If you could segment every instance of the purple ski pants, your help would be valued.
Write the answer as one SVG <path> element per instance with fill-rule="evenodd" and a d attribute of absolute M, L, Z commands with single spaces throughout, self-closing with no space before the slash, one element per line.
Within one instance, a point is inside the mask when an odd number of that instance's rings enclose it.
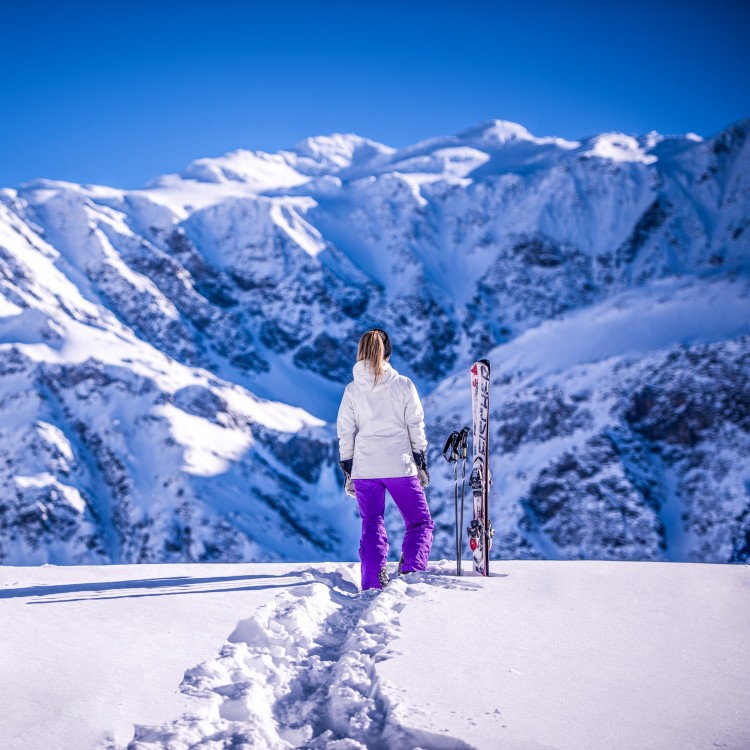
<path fill-rule="evenodd" d="M 404 519 L 405 531 L 402 547 L 404 560 L 401 570 L 407 572 L 426 569 L 433 538 L 432 531 L 434 526 L 425 497 L 417 476 L 380 479 L 354 479 L 353 483 L 362 519 L 362 532 L 359 551 L 361 563 L 362 589 L 381 588 L 379 577 L 380 570 L 386 565 L 389 546 L 384 522 L 385 494 L 387 489 Z"/>

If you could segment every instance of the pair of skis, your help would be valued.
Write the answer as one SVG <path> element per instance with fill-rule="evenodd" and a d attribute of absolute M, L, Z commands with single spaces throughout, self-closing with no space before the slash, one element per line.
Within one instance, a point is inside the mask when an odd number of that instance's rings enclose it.
<path fill-rule="evenodd" d="M 473 456 L 472 469 L 469 480 L 473 501 L 473 518 L 467 529 L 475 571 L 484 576 L 489 576 L 489 557 L 494 531 L 489 520 L 488 503 L 491 475 L 489 471 L 489 414 L 490 364 L 488 360 L 479 360 L 471 366 L 473 433 Z M 462 535 L 464 508 L 465 474 L 467 456 L 468 428 L 464 427 L 461 431 L 451 433 L 444 449 L 444 457 L 454 464 L 454 500 L 456 520 L 456 551 L 457 575 L 461 576 L 462 544 Z M 459 457 L 462 461 L 461 495 L 459 513 L 458 466 Z"/>

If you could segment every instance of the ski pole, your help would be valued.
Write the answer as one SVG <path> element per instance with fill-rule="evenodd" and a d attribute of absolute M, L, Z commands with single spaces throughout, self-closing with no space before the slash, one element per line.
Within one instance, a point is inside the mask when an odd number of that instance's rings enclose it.
<path fill-rule="evenodd" d="M 464 427 L 462 431 L 458 434 L 457 441 L 462 461 L 461 493 L 460 516 L 460 524 L 457 524 L 457 544 L 459 548 L 459 553 L 457 557 L 457 566 L 458 576 L 461 576 L 462 545 L 463 537 L 464 509 L 465 487 L 465 482 L 467 455 L 468 437 L 469 431 L 468 427 Z"/>
<path fill-rule="evenodd" d="M 455 431 L 451 433 L 446 442 L 443 452 L 445 458 L 449 463 L 453 463 L 454 485 L 454 502 L 455 532 L 456 555 L 457 567 L 457 575 L 461 576 L 460 565 L 460 554 L 461 525 L 459 525 L 458 488 L 457 467 L 458 469 L 458 441 L 459 433 Z"/>

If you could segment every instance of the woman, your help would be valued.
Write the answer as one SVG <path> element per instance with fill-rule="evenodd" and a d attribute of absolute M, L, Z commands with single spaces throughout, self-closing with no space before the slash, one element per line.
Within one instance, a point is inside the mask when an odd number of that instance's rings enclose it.
<path fill-rule="evenodd" d="M 379 589 L 388 583 L 387 563 L 388 543 L 384 522 L 385 492 L 389 492 L 404 520 L 406 530 L 402 547 L 401 572 L 425 570 L 432 542 L 433 524 L 423 490 L 429 480 L 426 462 L 426 442 L 423 410 L 415 387 L 409 379 L 401 375 L 389 364 L 392 348 L 387 332 L 373 328 L 361 337 L 353 373 L 354 379 L 345 389 L 337 420 L 341 465 L 347 485 L 352 484 L 362 518 L 362 532 L 359 552 L 362 565 L 362 589 Z"/>

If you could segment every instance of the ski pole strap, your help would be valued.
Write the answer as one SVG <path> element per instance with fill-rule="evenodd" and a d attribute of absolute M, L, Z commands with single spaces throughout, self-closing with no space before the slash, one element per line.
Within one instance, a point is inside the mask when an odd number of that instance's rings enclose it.
<path fill-rule="evenodd" d="M 468 427 L 464 427 L 459 433 L 453 433 L 457 435 L 456 440 L 456 453 L 460 452 L 461 458 L 466 459 L 467 457 L 467 452 L 469 429 Z"/>
<path fill-rule="evenodd" d="M 468 442 L 469 428 L 465 426 L 462 430 L 452 432 L 447 439 L 443 452 L 445 459 L 449 462 L 454 462 L 458 461 L 459 457 L 466 459 Z"/>
<path fill-rule="evenodd" d="M 446 442 L 443 452 L 444 458 L 449 462 L 456 462 L 458 459 L 458 444 L 457 440 L 460 433 L 453 431 L 449 436 Z"/>

